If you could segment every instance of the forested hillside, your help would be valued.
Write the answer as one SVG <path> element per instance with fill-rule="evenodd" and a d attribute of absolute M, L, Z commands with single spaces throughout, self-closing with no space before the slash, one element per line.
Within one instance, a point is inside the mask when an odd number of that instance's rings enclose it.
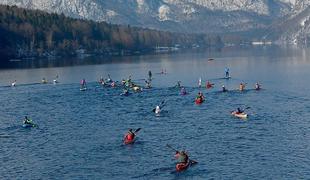
<path fill-rule="evenodd" d="M 51 14 L 36 10 L 28 10 L 20 8 L 0 5 L 0 54 L 3 59 L 31 57 L 75 56 L 83 53 L 106 55 L 114 55 L 140 53 L 152 51 L 156 47 L 161 46 L 172 47 L 176 45 L 183 47 L 192 47 L 193 43 L 201 47 L 212 46 L 222 46 L 221 38 L 217 36 L 210 36 L 199 34 L 187 34 L 173 33 L 147 29 L 138 28 L 127 26 L 113 25 L 103 22 L 99 23 L 92 21 L 69 18 L 63 15 Z"/>

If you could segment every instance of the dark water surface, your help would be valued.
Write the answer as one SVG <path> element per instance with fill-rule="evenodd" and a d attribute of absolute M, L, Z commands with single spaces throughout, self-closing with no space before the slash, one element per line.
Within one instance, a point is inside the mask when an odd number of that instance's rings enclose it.
<path fill-rule="evenodd" d="M 310 179 L 310 80 L 310 49 L 283 49 L 270 47 L 242 50 L 229 50 L 212 54 L 206 53 L 181 54 L 133 57 L 127 57 L 125 62 L 109 63 L 80 66 L 28 69 L 0 70 L 0 98 L 1 102 L 0 131 L 0 179 L 7 179 Z M 148 70 L 153 70 L 153 88 L 127 97 L 119 96 L 122 88 L 101 88 L 95 81 L 101 76 L 111 75 L 113 79 L 127 78 L 129 74 L 137 82 L 143 84 L 142 79 L 147 77 Z M 190 157 L 200 162 L 183 173 L 174 173 L 175 162 L 173 158 L 174 152 L 166 147 L 167 143 L 179 149 L 185 149 L 190 153 Z M 199 90 L 197 83 L 200 76 L 204 81 L 208 79 L 215 84 L 215 88 L 210 90 L 201 88 L 206 97 L 206 102 L 199 106 L 194 104 L 194 99 Z M 128 128 L 137 128 L 142 128 L 134 145 L 122 146 L 122 139 Z M 250 107 L 247 111 L 250 116 L 247 120 L 235 119 L 229 112 L 239 106 Z M 161 100 L 166 100 L 165 112 L 159 117 L 154 116 L 151 111 Z M 24 114 L 30 117 L 40 126 L 37 128 L 23 128 L 21 125 Z M 191 94 L 181 97 L 178 90 L 171 88 L 179 79 Z M 57 73 L 59 77 L 60 84 L 36 84 L 44 77 L 51 81 Z M 79 81 L 82 77 L 87 79 L 89 89 L 83 92 L 79 91 Z M 232 79 L 228 80 L 221 79 L 224 75 L 225 66 L 230 67 Z M 236 89 L 241 81 L 247 82 L 247 91 L 240 93 Z M 261 82 L 264 89 L 260 91 L 251 90 L 257 80 Z M 222 84 L 232 91 L 225 93 L 219 93 Z M 16 78 L 17 86 L 13 88 L 8 86 Z M 168 75 L 155 74 L 166 68 Z M 216 59 L 208 62 L 209 56 Z"/>

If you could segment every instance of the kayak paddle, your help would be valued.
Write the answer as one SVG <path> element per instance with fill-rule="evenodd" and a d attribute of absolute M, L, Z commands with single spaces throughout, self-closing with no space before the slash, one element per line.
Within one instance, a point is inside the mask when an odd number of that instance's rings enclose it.
<path fill-rule="evenodd" d="M 180 152 L 171 146 L 172 145 L 167 144 L 166 146 L 171 149 L 175 151 L 176 152 Z"/>
<path fill-rule="evenodd" d="M 136 133 L 141 130 L 141 128 L 137 128 L 139 129 L 136 129 L 134 133 Z"/>

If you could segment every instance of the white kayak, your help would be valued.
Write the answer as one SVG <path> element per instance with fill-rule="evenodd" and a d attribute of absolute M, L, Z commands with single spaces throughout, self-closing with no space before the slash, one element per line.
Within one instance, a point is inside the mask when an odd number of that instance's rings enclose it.
<path fill-rule="evenodd" d="M 238 113 L 235 111 L 234 111 L 230 113 L 232 114 L 232 115 L 239 118 L 247 118 L 248 116 L 249 115 L 243 112 L 244 113 Z"/>
<path fill-rule="evenodd" d="M 36 124 L 25 124 L 25 122 L 22 126 L 25 128 L 30 127 L 36 127 Z"/>
<path fill-rule="evenodd" d="M 86 91 L 87 89 L 85 86 L 84 88 L 80 88 L 80 91 Z"/>

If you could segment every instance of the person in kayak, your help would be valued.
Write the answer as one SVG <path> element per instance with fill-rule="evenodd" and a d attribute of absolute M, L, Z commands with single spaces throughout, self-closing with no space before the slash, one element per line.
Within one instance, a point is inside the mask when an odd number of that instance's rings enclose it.
<path fill-rule="evenodd" d="M 239 88 L 240 91 L 243 91 L 245 88 L 245 84 L 244 83 L 240 83 Z"/>
<path fill-rule="evenodd" d="M 224 87 L 226 86 L 222 85 L 222 92 L 227 92 L 228 90 Z"/>
<path fill-rule="evenodd" d="M 128 96 L 129 94 L 129 90 L 128 89 L 124 89 L 122 94 L 120 95 Z"/>
<path fill-rule="evenodd" d="M 245 111 L 241 110 L 242 109 L 238 107 L 236 113 L 236 114 L 240 114 L 244 112 Z"/>
<path fill-rule="evenodd" d="M 199 92 L 196 98 L 197 99 L 199 99 L 204 100 L 204 96 L 203 96 L 202 92 Z"/>
<path fill-rule="evenodd" d="M 28 119 L 28 117 L 26 115 L 25 118 L 23 122 L 25 124 L 31 124 L 32 126 L 33 123 L 31 119 Z"/>
<path fill-rule="evenodd" d="M 177 159 L 178 163 L 187 163 L 189 161 L 189 157 L 187 152 L 183 150 L 181 151 L 176 151 L 175 158 Z"/>
<path fill-rule="evenodd" d="M 86 88 L 86 80 L 84 79 L 83 78 L 80 82 L 81 89 L 84 88 Z"/>
<path fill-rule="evenodd" d="M 41 82 L 44 84 L 48 83 L 46 82 L 48 81 L 44 78 L 43 77 Z"/>
<path fill-rule="evenodd" d="M 133 129 L 129 129 L 129 130 L 125 136 L 125 139 L 129 141 L 132 141 L 135 137 L 135 133 L 131 130 Z"/>
<path fill-rule="evenodd" d="M 226 78 L 230 77 L 229 70 L 229 68 L 227 66 L 225 69 L 225 76 Z"/>
<path fill-rule="evenodd" d="M 159 114 L 161 111 L 160 106 L 158 104 L 155 109 L 155 114 Z"/>
<path fill-rule="evenodd" d="M 174 86 L 177 88 L 181 88 L 181 81 L 178 81 L 176 85 Z"/>
<path fill-rule="evenodd" d="M 150 81 L 152 78 L 152 72 L 149 70 L 148 74 L 149 78 Z"/>
<path fill-rule="evenodd" d="M 103 85 L 104 83 L 104 78 L 101 76 L 99 80 L 99 84 Z"/>
<path fill-rule="evenodd" d="M 260 90 L 261 88 L 259 83 L 257 81 L 255 85 L 255 90 Z"/>
<path fill-rule="evenodd" d="M 183 86 L 181 89 L 181 95 L 186 95 L 187 93 L 185 88 Z"/>
<path fill-rule="evenodd" d="M 11 86 L 14 87 L 16 86 L 16 82 L 18 81 L 14 80 L 15 81 L 11 83 Z"/>
<path fill-rule="evenodd" d="M 146 85 L 145 84 L 145 88 L 151 88 L 151 82 L 149 81 L 145 81 Z"/>
<path fill-rule="evenodd" d="M 110 76 L 110 74 L 108 74 L 108 77 L 107 82 L 112 82 L 112 80 Z"/>
<path fill-rule="evenodd" d="M 58 74 L 56 74 L 55 79 L 53 81 L 54 84 L 58 83 L 58 76 L 59 78 Z"/>
<path fill-rule="evenodd" d="M 202 81 L 201 76 L 198 81 L 198 85 L 200 89 L 202 85 Z"/>
<path fill-rule="evenodd" d="M 211 84 L 210 81 L 207 81 L 206 86 L 207 89 L 212 88 L 214 84 Z"/>

